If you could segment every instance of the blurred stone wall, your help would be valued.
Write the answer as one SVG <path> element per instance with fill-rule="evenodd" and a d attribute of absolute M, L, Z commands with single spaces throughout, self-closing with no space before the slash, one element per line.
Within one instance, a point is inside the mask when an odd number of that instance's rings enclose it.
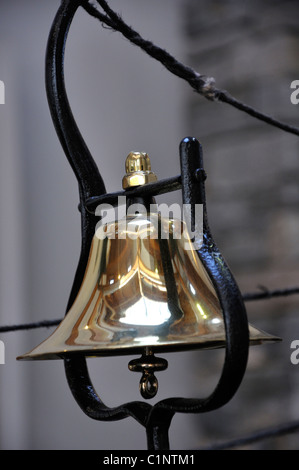
<path fill-rule="evenodd" d="M 206 187 L 210 226 L 216 242 L 228 262 L 243 292 L 258 291 L 262 286 L 271 290 L 299 285 L 299 214 L 299 142 L 297 137 L 259 121 L 225 104 L 209 102 L 190 90 L 186 105 L 186 115 L 191 133 L 202 141 L 205 165 L 208 176 Z M 238 99 L 282 121 L 299 126 L 299 106 L 291 103 L 291 81 L 299 79 L 299 3 L 295 1 L 269 0 L 240 1 L 236 0 L 188 0 L 184 5 L 189 65 L 200 73 L 216 78 L 216 88 L 225 89 Z M 278 344 L 251 347 L 246 376 L 236 397 L 223 409 L 194 418 L 194 430 L 198 435 L 198 447 L 244 436 L 262 429 L 299 419 L 299 367 L 290 362 L 290 343 L 299 337 L 299 295 L 247 303 L 249 322 L 284 339 Z M 194 356 L 198 370 L 198 384 L 202 384 L 204 391 L 218 379 L 223 358 L 214 353 L 205 353 L 201 356 Z M 283 437 L 263 440 L 243 448 L 266 449 L 295 449 L 299 447 L 299 434 L 289 434 Z"/>

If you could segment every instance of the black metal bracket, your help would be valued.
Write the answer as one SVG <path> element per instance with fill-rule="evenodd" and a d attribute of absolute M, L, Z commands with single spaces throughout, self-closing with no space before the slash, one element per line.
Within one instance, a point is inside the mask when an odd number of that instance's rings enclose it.
<path fill-rule="evenodd" d="M 135 193 L 145 195 L 161 194 L 173 190 L 182 189 L 183 204 L 204 204 L 204 238 L 202 247 L 197 252 L 213 282 L 222 308 L 226 333 L 226 349 L 224 365 L 217 385 L 211 395 L 203 399 L 174 397 L 160 401 L 154 405 L 139 401 L 131 402 L 112 408 L 106 406 L 96 392 L 89 377 L 86 359 L 80 355 L 64 360 L 65 370 L 70 389 L 75 399 L 84 412 L 91 418 L 103 421 L 119 420 L 128 417 L 133 417 L 146 429 L 149 449 L 169 449 L 168 430 L 174 413 L 202 413 L 216 409 L 226 404 L 235 394 L 243 378 L 247 364 L 249 340 L 247 316 L 242 297 L 237 285 L 226 263 L 213 240 L 208 224 L 206 207 L 202 150 L 198 141 L 191 136 L 181 141 L 180 149 L 181 175 L 136 189 Z M 82 137 L 74 119 L 67 97 L 64 80 L 64 50 L 69 29 L 74 16 L 82 1 L 76 0 L 63 0 L 54 20 L 49 37 L 46 58 L 46 86 L 49 106 L 56 131 L 65 153 L 78 181 L 79 188 L 82 238 L 81 252 L 75 277 L 67 308 L 69 310 L 81 285 L 97 220 L 93 209 L 101 202 L 115 202 L 121 192 L 107 194 L 102 177 Z"/>

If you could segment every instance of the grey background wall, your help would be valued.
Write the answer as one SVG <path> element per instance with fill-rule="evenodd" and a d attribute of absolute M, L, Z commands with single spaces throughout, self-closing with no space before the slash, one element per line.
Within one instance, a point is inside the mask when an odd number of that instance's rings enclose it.
<path fill-rule="evenodd" d="M 271 289 L 298 284 L 298 139 L 258 122 L 223 104 L 207 102 L 116 33 L 102 29 L 96 21 L 80 10 L 71 28 L 66 52 L 66 81 L 70 101 L 80 129 L 111 191 L 120 188 L 126 154 L 132 150 L 146 150 L 151 157 L 153 168 L 160 178 L 179 174 L 178 144 L 185 135 L 194 135 L 202 141 L 208 178 L 207 191 L 210 222 L 216 241 L 231 267 L 243 292 L 256 290 L 260 284 Z M 14 0 L 0 2 L 0 79 L 5 82 L 6 102 L 0 108 L 0 140 L 1 146 L 0 197 L 1 225 L 0 248 L 0 324 L 15 324 L 63 317 L 80 251 L 80 218 L 77 209 L 78 195 L 76 182 L 57 139 L 48 110 L 44 86 L 44 55 L 49 30 L 60 1 Z M 295 1 L 245 1 L 167 0 L 163 2 L 141 0 L 111 1 L 111 6 L 122 12 L 126 21 L 149 38 L 200 72 L 215 77 L 217 85 L 250 104 L 285 121 L 298 125 L 298 108 L 290 103 L 290 82 L 298 78 L 298 7 Z M 16 356 L 30 349 L 49 335 L 51 330 L 40 329 L 0 335 L 5 344 L 5 364 L 0 366 L 0 449 L 142 449 L 146 446 L 144 430 L 131 419 L 112 423 L 95 422 L 85 417 L 74 401 L 67 386 L 61 361 L 16 363 Z M 290 342 L 297 337 L 298 325 L 298 297 L 248 303 L 249 320 L 260 328 L 283 337 L 282 344 L 252 348 L 246 376 L 238 394 L 225 408 L 203 416 L 176 415 L 169 435 L 172 449 L 195 448 L 271 425 L 296 419 L 299 415 L 297 395 L 298 371 L 290 361 Z M 159 399 L 171 396 L 203 396 L 213 388 L 221 369 L 223 352 L 169 354 L 169 369 L 160 376 Z M 91 376 L 104 401 L 111 406 L 130 400 L 139 399 L 138 378 L 127 370 L 127 357 L 89 361 Z M 297 448 L 296 435 L 255 444 L 257 448 Z M 180 196 L 174 192 L 163 199 L 171 201 Z"/>

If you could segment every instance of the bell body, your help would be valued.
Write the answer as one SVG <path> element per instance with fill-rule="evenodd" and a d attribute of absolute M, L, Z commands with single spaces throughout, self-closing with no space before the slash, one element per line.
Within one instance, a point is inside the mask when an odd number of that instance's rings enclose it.
<path fill-rule="evenodd" d="M 163 219 L 157 214 L 150 213 L 130 217 L 102 226 L 100 232 L 93 239 L 84 279 L 78 294 L 71 308 L 61 323 L 51 336 L 33 350 L 17 359 L 56 359 L 79 353 L 89 357 L 94 356 L 142 353 L 146 347 L 151 347 L 153 351 L 168 351 L 198 348 L 216 348 L 225 346 L 226 337 L 221 308 L 215 289 L 190 239 L 184 221 Z M 250 344 L 258 344 L 275 338 L 249 325 Z"/>

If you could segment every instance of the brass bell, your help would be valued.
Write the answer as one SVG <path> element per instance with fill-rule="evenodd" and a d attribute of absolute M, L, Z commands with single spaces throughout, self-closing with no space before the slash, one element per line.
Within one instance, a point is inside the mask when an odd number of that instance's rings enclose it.
<path fill-rule="evenodd" d="M 24 360 L 65 358 L 77 353 L 90 357 L 96 356 L 141 354 L 141 358 L 130 362 L 129 369 L 144 372 L 140 384 L 142 395 L 146 398 L 154 396 L 157 390 L 157 382 L 153 372 L 167 368 L 167 361 L 154 356 L 154 352 L 166 352 L 183 350 L 219 348 L 225 346 L 226 337 L 221 307 L 213 284 L 205 268 L 193 247 L 185 222 L 181 220 L 162 218 L 159 213 L 145 211 L 138 214 L 129 215 L 119 220 L 100 226 L 100 232 L 96 232 L 91 245 L 88 263 L 82 285 L 72 306 L 63 320 L 51 336 L 30 352 L 19 357 Z M 122 184 L 129 192 L 131 187 L 156 180 L 155 174 L 151 172 L 150 162 L 147 154 L 131 152 L 126 161 L 126 173 Z M 258 344 L 279 339 L 249 325 L 250 344 Z"/>

